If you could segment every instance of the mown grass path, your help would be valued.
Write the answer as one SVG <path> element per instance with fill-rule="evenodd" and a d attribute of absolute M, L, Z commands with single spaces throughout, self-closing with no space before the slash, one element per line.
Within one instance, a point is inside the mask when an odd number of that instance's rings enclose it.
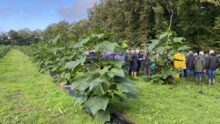
<path fill-rule="evenodd" d="M 140 79 L 136 83 L 137 87 L 138 85 L 137 99 L 129 99 L 129 107 L 126 112 L 127 117 L 128 117 L 138 124 L 220 124 L 220 75 L 218 75 L 218 79 L 213 87 L 208 86 L 207 75 L 205 82 L 201 85 L 195 85 L 195 82 L 187 82 L 185 78 L 177 82 L 177 84 L 171 85 L 163 85 L 147 83 Z"/>
<path fill-rule="evenodd" d="M 40 73 L 35 65 L 31 63 L 28 56 L 25 55 L 19 51 L 13 49 L 2 59 L 0 59 L 0 124 L 62 124 L 79 124 L 96 123 L 82 110 L 74 106 L 74 99 L 68 95 L 65 91 L 56 86 L 48 76 Z"/>

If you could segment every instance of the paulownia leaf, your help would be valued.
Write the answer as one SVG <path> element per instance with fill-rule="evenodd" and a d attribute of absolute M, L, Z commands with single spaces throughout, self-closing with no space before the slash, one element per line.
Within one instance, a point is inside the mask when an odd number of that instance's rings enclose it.
<path fill-rule="evenodd" d="M 104 81 L 99 78 L 96 78 L 95 80 L 91 82 L 89 88 L 90 86 L 89 91 L 92 91 L 94 87 L 95 87 Z"/>
<path fill-rule="evenodd" d="M 93 115 L 94 115 L 100 110 L 104 110 L 105 111 L 107 107 L 109 100 L 109 98 L 103 97 L 90 97 L 88 101 L 87 100 L 86 105 L 90 110 Z"/>
<path fill-rule="evenodd" d="M 89 92 L 91 92 L 92 91 L 94 95 L 99 96 L 101 96 L 105 94 L 108 90 L 110 86 L 110 84 L 108 80 L 106 78 L 102 77 L 103 78 L 97 77 L 95 80 L 91 81 L 91 82 L 89 86 Z"/>
<path fill-rule="evenodd" d="M 107 88 L 105 84 L 104 86 L 103 82 L 102 84 L 98 84 L 94 89 L 94 95 L 99 96 L 105 95 L 104 94 L 107 92 L 108 88 L 107 90 L 108 86 Z"/>
<path fill-rule="evenodd" d="M 121 68 L 123 66 L 123 62 L 119 60 L 114 60 L 104 59 L 99 61 L 104 65 L 113 65 L 114 67 Z"/>
<path fill-rule="evenodd" d="M 64 68 L 66 69 L 70 69 L 74 70 L 80 63 L 80 61 L 74 61 L 66 63 Z"/>
<path fill-rule="evenodd" d="M 117 45 L 117 43 L 111 43 L 107 41 L 104 42 L 99 44 L 95 46 L 95 50 L 100 51 L 98 50 L 102 50 L 104 52 L 114 52 L 114 50 Z"/>
<path fill-rule="evenodd" d="M 180 47 L 179 46 L 178 51 L 185 51 L 189 49 L 189 47 L 187 46 L 182 46 L 184 47 Z"/>
<path fill-rule="evenodd" d="M 131 92 L 135 93 L 133 92 L 137 92 L 134 90 L 136 89 L 132 82 L 126 78 L 124 77 L 117 77 L 113 78 L 118 82 L 121 82 L 117 85 L 117 89 L 121 92 L 127 93 Z"/>
<path fill-rule="evenodd" d="M 173 41 L 176 43 L 183 43 L 181 42 L 185 39 L 182 37 L 177 37 L 173 38 Z"/>
<path fill-rule="evenodd" d="M 125 77 L 124 71 L 121 69 L 116 68 L 112 68 L 111 70 L 111 74 L 112 72 L 115 76 L 124 77 Z"/>
<path fill-rule="evenodd" d="M 148 47 L 148 51 L 151 52 L 152 52 L 152 51 L 156 46 L 157 45 L 159 44 L 159 40 L 152 40 L 152 42 Z"/>
<path fill-rule="evenodd" d="M 80 91 L 84 91 L 91 85 L 87 82 L 81 82 L 81 83 L 78 87 L 77 89 Z"/>
<path fill-rule="evenodd" d="M 172 32 L 164 32 L 166 33 L 162 33 L 161 36 L 160 34 L 158 38 L 161 40 L 161 39 L 165 39 L 164 38 L 172 35 Z"/>
<path fill-rule="evenodd" d="M 90 38 L 89 37 L 84 39 L 76 45 L 75 44 L 75 48 L 82 47 L 82 46 L 90 41 Z"/>
<path fill-rule="evenodd" d="M 126 93 L 130 92 L 129 91 L 126 86 L 121 83 L 117 85 L 117 89 L 121 92 Z"/>
<path fill-rule="evenodd" d="M 103 123 L 108 122 L 110 121 L 110 116 L 109 112 L 105 111 L 99 111 L 98 114 L 98 118 L 101 122 L 101 123 L 105 124 Z"/>
<path fill-rule="evenodd" d="M 164 53 L 166 48 L 164 47 L 159 47 L 155 50 L 159 53 Z"/>

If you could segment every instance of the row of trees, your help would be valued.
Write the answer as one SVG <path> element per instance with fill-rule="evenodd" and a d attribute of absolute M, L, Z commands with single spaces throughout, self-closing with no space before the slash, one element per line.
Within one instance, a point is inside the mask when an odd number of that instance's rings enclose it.
<path fill-rule="evenodd" d="M 30 29 L 23 29 L 18 31 L 12 30 L 11 30 L 8 32 L 4 33 L 0 33 L 0 45 L 30 45 L 30 44 L 38 42 L 42 38 L 41 36 L 41 32 L 43 32 L 39 30 L 33 31 L 28 30 Z"/>
<path fill-rule="evenodd" d="M 102 30 L 106 30 L 112 33 L 112 40 L 117 41 L 127 40 L 130 46 L 139 47 L 144 47 L 148 44 L 151 39 L 155 39 L 158 34 L 169 29 L 176 32 L 178 36 L 182 36 L 186 38 L 186 43 L 193 48 L 197 50 L 201 49 L 205 50 L 214 49 L 217 51 L 220 51 L 220 6 L 219 1 L 213 0 L 163 0 L 159 1 L 145 0 L 101 0 L 100 3 L 95 5 L 88 11 L 89 19 L 83 20 L 76 23 L 69 23 L 62 21 L 57 24 L 53 24 L 49 26 L 43 33 L 43 37 L 45 41 L 51 38 L 56 36 L 57 34 L 61 34 L 61 39 L 67 43 L 75 41 L 84 35 L 92 31 L 100 29 Z"/>
<path fill-rule="evenodd" d="M 114 39 L 127 39 L 132 46 L 139 46 L 145 44 L 157 35 L 168 28 L 176 32 L 180 36 L 186 37 L 188 43 L 193 47 L 197 49 L 209 49 L 210 47 L 219 48 L 220 44 L 219 40 L 220 6 L 219 1 L 215 0 L 155 0 L 157 1 L 149 0 L 102 0 L 100 4 L 95 5 L 89 12 L 89 19 L 92 28 L 103 28 L 114 33 Z"/>
<path fill-rule="evenodd" d="M 73 42 L 76 41 L 85 34 L 89 32 L 90 30 L 89 28 L 90 24 L 88 20 L 82 20 L 80 21 L 75 23 L 69 23 L 65 21 L 60 21 L 59 23 L 55 23 L 48 26 L 44 31 L 40 30 L 31 31 L 30 29 L 23 29 L 16 31 L 15 30 L 11 30 L 8 32 L 4 32 L 0 33 L 0 45 L 29 45 L 34 43 L 38 43 L 40 41 L 46 42 L 47 41 L 53 38 L 54 38 L 59 34 L 61 38 L 60 37 L 60 41 L 67 43 Z"/>

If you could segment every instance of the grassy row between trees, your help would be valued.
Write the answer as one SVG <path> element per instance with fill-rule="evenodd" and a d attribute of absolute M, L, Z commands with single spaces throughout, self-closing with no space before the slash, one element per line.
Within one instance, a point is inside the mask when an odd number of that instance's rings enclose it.
<path fill-rule="evenodd" d="M 97 123 L 96 121 L 92 121 L 91 117 L 87 114 L 81 109 L 74 106 L 74 99 L 71 97 L 64 91 L 54 84 L 52 80 L 48 75 L 42 74 L 38 71 L 38 67 L 32 64 L 28 57 L 19 51 L 13 49 L 2 59 L 0 59 L 0 107 L 0 123 L 5 124 L 17 123 L 28 124 L 37 124 L 39 123 L 46 124 L 52 123 L 67 124 L 71 123 L 78 124 Z"/>
<path fill-rule="evenodd" d="M 0 95 L 0 123 L 55 123 L 70 124 L 68 123 L 81 124 L 83 123 L 88 124 L 100 123 L 96 119 L 92 119 L 83 109 L 74 106 L 74 99 L 53 83 L 49 76 L 38 72 L 39 68 L 32 64 L 29 58 L 19 51 L 12 49 L 4 58 L 0 60 L 0 89 L 2 93 Z M 137 97 L 133 99 L 129 99 L 127 104 L 119 104 L 118 108 L 121 109 L 125 116 L 137 124 L 166 123 L 172 124 L 173 123 L 199 123 L 203 124 L 212 123 L 220 123 L 220 108 L 218 107 L 220 104 L 220 96 L 219 92 L 220 88 L 220 84 L 216 84 L 212 87 L 208 87 L 207 85 L 197 86 L 192 82 L 191 83 L 187 82 L 183 79 L 174 85 L 162 85 L 147 83 L 142 80 L 142 78 L 139 78 L 134 81 L 138 88 Z"/>

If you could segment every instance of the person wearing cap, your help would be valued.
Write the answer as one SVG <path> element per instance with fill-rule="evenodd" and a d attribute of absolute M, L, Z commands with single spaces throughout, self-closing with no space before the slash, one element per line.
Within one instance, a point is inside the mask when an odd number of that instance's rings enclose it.
<path fill-rule="evenodd" d="M 216 73 L 216 69 L 219 68 L 220 63 L 219 59 L 214 52 L 214 50 L 210 50 L 209 53 L 208 62 L 207 63 L 208 77 L 209 81 L 208 79 L 209 85 L 213 85 L 215 83 Z"/>

